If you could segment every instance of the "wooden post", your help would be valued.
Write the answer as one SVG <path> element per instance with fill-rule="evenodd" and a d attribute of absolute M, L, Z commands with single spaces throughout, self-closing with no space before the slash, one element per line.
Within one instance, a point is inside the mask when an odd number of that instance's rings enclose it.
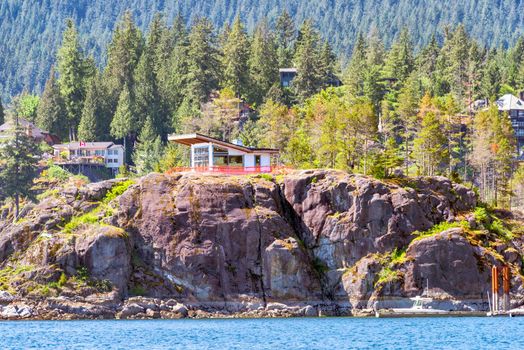
<path fill-rule="evenodd" d="M 494 313 L 498 312 L 499 308 L 499 292 L 498 273 L 498 269 L 495 265 L 492 268 L 492 282 L 493 308 L 492 313 Z"/>
<path fill-rule="evenodd" d="M 504 311 L 509 311 L 510 305 L 510 271 L 509 266 L 504 266 L 503 269 L 503 282 L 504 302 Z"/>

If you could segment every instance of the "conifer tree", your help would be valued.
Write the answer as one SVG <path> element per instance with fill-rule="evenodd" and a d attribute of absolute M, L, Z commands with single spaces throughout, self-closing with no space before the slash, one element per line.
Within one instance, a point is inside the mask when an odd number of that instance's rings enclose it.
<path fill-rule="evenodd" d="M 293 51 L 293 43 L 295 38 L 296 32 L 294 21 L 285 9 L 277 19 L 276 24 L 276 36 L 277 44 L 278 62 L 279 68 L 291 68 L 294 54 Z"/>
<path fill-rule="evenodd" d="M 224 69 L 222 80 L 222 86 L 232 89 L 235 93 L 237 97 L 242 97 L 246 95 L 249 90 L 249 75 L 248 64 L 250 45 L 247 34 L 239 16 L 238 15 L 234 22 L 230 32 L 223 47 L 222 65 Z"/>
<path fill-rule="evenodd" d="M 293 89 L 299 101 L 303 101 L 308 97 L 319 91 L 322 86 L 322 77 L 319 71 L 320 54 L 319 53 L 319 36 L 317 31 L 313 28 L 313 24 L 309 20 L 304 22 L 300 29 L 298 38 L 296 44 L 296 49 L 294 57 L 295 66 L 297 70 L 297 74 L 292 83 Z"/>
<path fill-rule="evenodd" d="M 120 95 L 116 111 L 110 126 L 111 134 L 114 138 L 123 139 L 124 145 L 124 150 L 127 154 L 128 150 L 127 145 L 127 141 L 137 130 L 138 119 L 135 113 L 134 102 L 130 90 L 127 85 L 125 85 Z"/>
<path fill-rule="evenodd" d="M 59 77 L 58 83 L 67 113 L 68 121 L 68 131 L 70 140 L 76 139 L 76 133 L 78 124 L 81 116 L 85 94 L 85 80 L 89 78 L 90 69 L 86 69 L 86 61 L 81 51 L 77 32 L 72 20 L 66 21 L 66 30 L 64 31 L 62 45 L 58 52 L 58 59 L 57 57 Z"/>
<path fill-rule="evenodd" d="M 364 36 L 360 33 L 357 38 L 356 42 L 353 49 L 350 62 L 345 72 L 344 77 L 344 82 L 348 87 L 351 93 L 355 95 L 362 95 L 363 91 L 364 81 L 364 73 L 366 69 L 367 65 L 366 54 L 367 49 L 365 41 Z"/>
<path fill-rule="evenodd" d="M 96 78 L 92 78 L 88 89 L 78 130 L 78 138 L 82 141 L 97 141 L 103 133 L 101 126 L 103 115 L 102 117 L 103 109 L 100 107 L 103 102 L 100 93 L 100 89 Z"/>
<path fill-rule="evenodd" d="M 149 116 L 145 122 L 144 126 L 139 134 L 137 142 L 135 146 L 132 158 L 135 165 L 135 170 L 137 174 L 141 175 L 149 173 L 156 170 L 161 159 L 163 151 L 163 148 L 160 137 L 156 132 L 151 118 Z"/>
<path fill-rule="evenodd" d="M 397 40 L 393 44 L 389 52 L 386 60 L 384 69 L 387 77 L 398 79 L 398 85 L 401 87 L 404 82 L 412 72 L 414 65 L 413 46 L 409 32 L 405 27 L 401 32 Z"/>
<path fill-rule="evenodd" d="M 52 68 L 37 109 L 36 124 L 38 127 L 60 137 L 62 139 L 67 138 L 68 136 L 67 128 L 68 124 L 68 116 L 59 88 L 54 68 Z"/>
<path fill-rule="evenodd" d="M 189 46 L 187 52 L 187 73 L 185 78 L 187 82 L 185 94 L 194 103 L 199 103 L 204 101 L 209 95 L 211 91 L 217 89 L 218 85 L 220 66 L 217 47 L 216 49 L 216 38 L 213 27 L 209 20 L 202 18 L 195 20 L 189 35 Z"/>
<path fill-rule="evenodd" d="M 20 201 L 21 197 L 26 197 L 33 198 L 32 188 L 34 179 L 38 176 L 38 162 L 40 152 L 38 146 L 34 141 L 18 123 L 18 116 L 15 116 L 15 122 L 10 137 L 1 141 L 0 148 L 0 198 L 4 198 L 9 197 L 14 199 L 15 203 L 15 210 L 14 221 L 18 219 L 20 211 Z"/>
<path fill-rule="evenodd" d="M 249 101 L 258 105 L 262 104 L 265 97 L 273 85 L 278 82 L 278 69 L 277 54 L 273 36 L 269 30 L 266 22 L 263 22 L 256 28 L 251 46 L 249 61 L 249 81 L 250 79 Z"/>
<path fill-rule="evenodd" d="M 134 73 L 134 81 L 138 82 L 134 86 L 134 103 L 135 109 L 134 111 L 138 118 L 138 123 L 137 130 L 141 129 L 147 119 L 149 118 L 158 132 L 163 132 L 169 126 L 167 115 L 163 114 L 162 102 L 160 97 L 154 72 L 154 59 L 151 51 L 146 49 L 143 53 Z"/>
<path fill-rule="evenodd" d="M 0 96 L 0 125 L 4 124 L 5 122 L 5 114 L 4 109 L 1 98 Z"/>
<path fill-rule="evenodd" d="M 123 88 L 127 85 L 128 89 L 133 89 L 134 85 L 133 74 L 141 56 L 143 48 L 143 39 L 142 34 L 135 24 L 133 20 L 131 12 L 127 11 L 115 29 L 111 43 L 109 44 L 107 56 L 107 64 L 105 68 L 103 80 L 106 85 L 111 113 L 114 113 Z"/>

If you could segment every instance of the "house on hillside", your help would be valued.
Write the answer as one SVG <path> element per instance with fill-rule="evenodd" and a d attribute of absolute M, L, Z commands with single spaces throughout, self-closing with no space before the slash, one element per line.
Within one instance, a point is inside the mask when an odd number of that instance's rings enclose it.
<path fill-rule="evenodd" d="M 18 118 L 18 122 L 19 126 L 23 128 L 28 136 L 32 138 L 37 142 L 45 142 L 51 146 L 60 142 L 59 138 L 55 135 L 54 135 L 35 126 L 34 124 L 23 118 Z M 7 120 L 4 124 L 0 125 L 0 140 L 3 139 L 9 138 L 14 127 L 15 123 L 13 120 Z"/>
<path fill-rule="evenodd" d="M 291 86 L 293 79 L 297 76 L 298 72 L 297 68 L 280 68 L 279 70 L 280 82 L 281 87 L 287 88 Z M 327 77 L 327 85 L 330 86 L 337 87 L 342 85 L 342 83 L 340 79 L 334 75 L 330 75 L 332 76 Z"/>
<path fill-rule="evenodd" d="M 500 98 L 495 102 L 500 112 L 504 112 L 508 114 L 511 120 L 512 125 L 515 132 L 515 136 L 517 141 L 517 147 L 519 159 L 524 157 L 524 102 L 522 99 L 515 96 L 511 94 L 506 94 Z"/>
<path fill-rule="evenodd" d="M 111 142 L 72 142 L 64 144 L 58 144 L 53 146 L 54 151 L 54 155 L 58 165 L 68 169 L 73 168 L 89 168 L 85 166 L 96 167 L 104 167 L 110 169 L 114 176 L 117 174 L 119 167 L 125 164 L 124 159 L 124 146 Z"/>
<path fill-rule="evenodd" d="M 279 150 L 275 149 L 246 147 L 239 141 L 228 142 L 219 140 L 211 137 L 195 133 L 196 134 L 174 135 L 169 135 L 168 141 L 191 147 L 190 165 L 192 169 L 196 170 L 226 173 L 265 173 L 270 172 L 274 169 L 275 158 L 279 155 Z"/>

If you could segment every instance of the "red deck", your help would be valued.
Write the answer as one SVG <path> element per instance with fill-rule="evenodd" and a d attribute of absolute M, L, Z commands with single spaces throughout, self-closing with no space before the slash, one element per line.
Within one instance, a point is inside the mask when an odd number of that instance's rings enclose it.
<path fill-rule="evenodd" d="M 205 173 L 213 173 L 231 175 L 238 175 L 261 174 L 265 173 L 270 174 L 280 174 L 287 173 L 292 169 L 288 167 L 282 166 L 258 166 L 254 167 L 232 166 L 210 166 L 206 167 L 176 167 L 169 170 L 168 173 L 190 172 Z"/>

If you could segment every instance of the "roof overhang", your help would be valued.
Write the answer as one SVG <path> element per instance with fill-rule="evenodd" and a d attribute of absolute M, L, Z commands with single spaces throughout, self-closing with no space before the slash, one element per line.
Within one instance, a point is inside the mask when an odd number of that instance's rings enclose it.
<path fill-rule="evenodd" d="M 168 141 L 178 143 L 187 146 L 191 146 L 197 144 L 208 143 L 212 143 L 224 147 L 237 150 L 242 152 L 249 153 L 264 153 L 279 154 L 279 149 L 259 148 L 252 148 L 235 144 L 204 135 L 196 133 L 193 134 L 171 135 L 168 136 Z"/>

